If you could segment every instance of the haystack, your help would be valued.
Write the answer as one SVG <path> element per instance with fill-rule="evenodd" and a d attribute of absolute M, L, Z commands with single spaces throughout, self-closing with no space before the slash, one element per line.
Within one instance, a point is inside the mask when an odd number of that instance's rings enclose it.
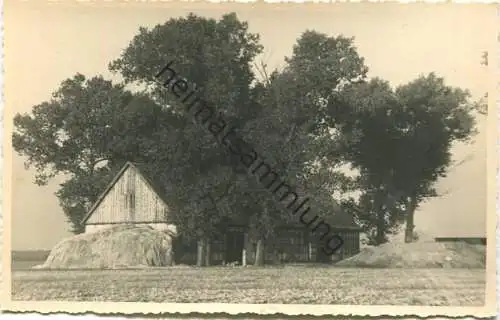
<path fill-rule="evenodd" d="M 383 268 L 484 268 L 486 257 L 486 247 L 481 245 L 473 245 L 462 242 L 453 243 L 431 242 L 416 242 L 414 243 L 388 243 L 375 247 L 368 247 L 364 249 L 357 255 L 339 262 L 335 265 L 342 267 L 360 267 Z"/>
<path fill-rule="evenodd" d="M 172 236 L 166 232 L 156 230 L 148 226 L 118 225 L 91 233 L 80 234 L 64 240 L 55 246 L 41 268 L 57 269 L 88 268 L 131 268 L 129 267 L 167 266 L 172 264 Z"/>

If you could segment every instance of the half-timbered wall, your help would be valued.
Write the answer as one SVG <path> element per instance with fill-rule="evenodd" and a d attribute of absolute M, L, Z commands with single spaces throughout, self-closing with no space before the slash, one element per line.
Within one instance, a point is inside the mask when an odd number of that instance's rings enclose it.
<path fill-rule="evenodd" d="M 338 233 L 344 240 L 344 245 L 334 254 L 330 256 L 326 256 L 322 251 L 324 245 L 324 241 L 319 241 L 310 231 L 297 228 L 282 228 L 271 238 L 267 240 L 265 247 L 265 263 L 268 264 L 294 262 L 320 262 L 336 261 L 347 258 L 359 253 L 359 232 L 355 231 L 339 230 Z M 211 241 L 211 263 L 215 265 L 230 261 L 226 261 L 227 237 L 220 237 Z M 178 263 L 194 264 L 196 261 L 196 242 L 192 242 L 189 246 L 186 242 L 179 253 Z M 256 247 L 255 239 L 251 239 L 245 235 L 245 260 L 247 264 L 253 264 L 255 255 Z M 235 228 L 229 228 L 225 231 L 235 230 Z M 242 233 L 245 229 L 241 228 Z"/>
<path fill-rule="evenodd" d="M 86 223 L 87 225 L 100 224 L 139 223 L 165 223 L 168 209 L 161 199 L 149 185 L 140 173 L 132 166 L 129 166 L 126 170 L 106 195 L 94 211 Z"/>
<path fill-rule="evenodd" d="M 305 262 L 309 261 L 310 254 L 309 253 L 309 238 L 307 232 L 304 228 L 282 228 L 276 231 L 274 238 L 267 242 L 265 260 L 271 262 Z"/>
<path fill-rule="evenodd" d="M 343 259 L 344 259 L 355 255 L 359 253 L 360 249 L 360 243 L 359 232 L 355 231 L 343 231 L 339 233 L 344 242 L 344 243 L 340 250 L 342 260 Z"/>

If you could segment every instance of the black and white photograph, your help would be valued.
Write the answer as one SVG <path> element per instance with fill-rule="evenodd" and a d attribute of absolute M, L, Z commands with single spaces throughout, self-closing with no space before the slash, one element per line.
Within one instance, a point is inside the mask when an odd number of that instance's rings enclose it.
<path fill-rule="evenodd" d="M 495 76 L 498 63 L 497 8 L 494 4 L 420 3 L 263 3 L 51 1 L 6 1 L 4 13 L 5 82 L 3 291 L 2 308 L 9 311 L 123 313 L 227 313 L 339 315 L 495 316 L 495 194 Z"/>

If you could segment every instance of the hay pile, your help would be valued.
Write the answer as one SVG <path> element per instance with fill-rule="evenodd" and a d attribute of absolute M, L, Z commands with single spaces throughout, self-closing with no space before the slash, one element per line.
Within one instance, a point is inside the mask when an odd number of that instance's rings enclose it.
<path fill-rule="evenodd" d="M 77 235 L 62 241 L 54 247 L 44 264 L 37 267 L 42 268 L 57 269 L 90 268 L 123 268 L 157 266 L 167 266 L 172 264 L 172 237 L 168 233 L 156 230 L 150 227 L 139 227 L 131 225 L 119 225 L 94 232 Z"/>
<path fill-rule="evenodd" d="M 485 268 L 486 252 L 486 247 L 481 245 L 472 245 L 462 242 L 453 243 L 427 242 L 417 242 L 408 244 L 402 243 L 389 243 L 376 247 L 368 247 L 364 249 L 357 255 L 339 262 L 335 265 L 342 267 L 361 267 L 384 268 Z"/>

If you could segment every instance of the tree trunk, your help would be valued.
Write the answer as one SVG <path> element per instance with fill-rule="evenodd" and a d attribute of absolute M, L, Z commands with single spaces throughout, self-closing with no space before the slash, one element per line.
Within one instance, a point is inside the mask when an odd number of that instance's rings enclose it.
<path fill-rule="evenodd" d="M 198 243 L 197 250 L 197 266 L 200 267 L 205 266 L 206 261 L 205 256 L 206 258 L 206 242 L 203 240 L 205 239 L 199 239 L 197 245 Z"/>
<path fill-rule="evenodd" d="M 207 240 L 205 240 L 205 266 L 210 266 L 211 264 L 211 246 L 209 241 Z"/>
<path fill-rule="evenodd" d="M 242 251 L 242 266 L 246 266 L 247 264 L 247 253 L 246 249 L 247 243 L 247 239 L 248 235 L 246 231 L 244 234 L 243 248 Z"/>
<path fill-rule="evenodd" d="M 405 243 L 409 243 L 413 242 L 414 238 L 414 227 L 415 229 L 414 220 L 414 215 L 416 208 L 416 201 L 415 197 L 411 197 L 411 198 L 407 206 L 405 214 L 406 214 L 406 218 L 405 239 Z"/>
<path fill-rule="evenodd" d="M 257 266 L 263 266 L 264 264 L 264 250 L 265 252 L 264 246 L 264 242 L 262 238 L 260 238 L 257 242 L 256 250 L 255 255 L 254 265 Z"/>
<path fill-rule="evenodd" d="M 376 222 L 376 226 L 375 245 L 380 245 L 386 242 L 385 233 L 386 235 L 386 230 L 385 213 L 382 207 L 381 196 L 382 195 L 378 194 L 375 197 L 374 209 L 376 210 L 376 215 L 377 219 Z"/>
<path fill-rule="evenodd" d="M 381 208 L 379 208 L 377 214 L 376 234 L 375 238 L 376 244 L 376 245 L 380 245 L 386 242 L 385 234 L 385 230 L 386 231 L 384 218 L 385 215 Z"/>

